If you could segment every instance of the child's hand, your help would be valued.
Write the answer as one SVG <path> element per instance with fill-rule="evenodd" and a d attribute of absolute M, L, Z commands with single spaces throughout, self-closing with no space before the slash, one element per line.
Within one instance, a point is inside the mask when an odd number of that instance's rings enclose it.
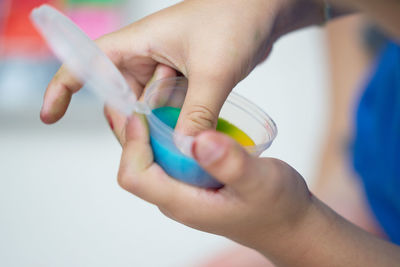
<path fill-rule="evenodd" d="M 147 128 L 143 116 L 130 116 L 125 126 L 125 119 L 111 110 L 106 108 L 105 112 L 114 125 L 114 132 L 123 146 L 123 150 L 118 177 L 119 184 L 126 190 L 149 202 L 155 204 L 167 216 L 186 225 L 200 230 L 225 236 L 240 243 L 260 250 L 265 248 L 266 242 L 273 246 L 277 245 L 276 240 L 284 240 L 292 237 L 297 228 L 303 224 L 303 219 L 307 215 L 311 205 L 311 197 L 303 179 L 293 168 L 281 161 L 269 158 L 256 158 L 251 156 L 240 146 L 230 138 L 214 131 L 208 131 L 201 133 L 195 137 L 193 152 L 195 157 L 203 168 L 226 186 L 218 190 L 208 190 L 196 187 L 183 183 L 168 176 L 154 161 Z"/>
<path fill-rule="evenodd" d="M 142 93 L 144 85 L 148 83 L 160 63 L 171 68 L 167 76 L 175 75 L 174 69 L 184 74 L 189 80 L 189 87 L 187 96 L 177 128 L 189 135 L 193 135 L 202 130 L 215 127 L 219 111 L 227 96 L 235 85 L 246 76 L 262 59 L 269 50 L 272 44 L 272 38 L 271 33 L 275 17 L 283 1 L 279 0 L 239 0 L 235 1 L 227 0 L 193 0 L 182 2 L 176 5 L 151 15 L 116 32 L 104 36 L 96 41 L 100 47 L 118 67 L 138 96 Z M 66 110 L 73 93 L 81 89 L 81 84 L 74 80 L 63 65 L 57 73 L 47 88 L 41 113 L 41 119 L 46 123 L 53 123 L 62 117 Z"/>

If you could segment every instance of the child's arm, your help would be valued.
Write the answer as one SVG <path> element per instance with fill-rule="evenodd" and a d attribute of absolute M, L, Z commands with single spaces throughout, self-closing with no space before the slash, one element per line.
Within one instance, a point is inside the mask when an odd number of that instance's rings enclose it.
<path fill-rule="evenodd" d="M 111 110 L 106 110 L 114 125 L 114 130 L 118 139 L 125 126 L 126 130 L 122 141 L 123 151 L 118 178 L 121 187 L 143 199 L 158 206 L 165 215 L 177 221 L 196 229 L 224 236 L 244 245 L 256 249 L 277 265 L 282 266 L 396 266 L 400 261 L 400 247 L 378 238 L 353 225 L 310 194 L 303 179 L 292 167 L 281 161 L 270 158 L 256 158 L 251 156 L 234 141 L 222 134 L 212 131 L 204 132 L 195 137 L 193 150 L 194 156 L 204 169 L 226 186 L 218 190 L 207 190 L 185 184 L 169 177 L 153 160 L 147 129 L 140 116 L 132 116 L 125 125 L 124 119 Z"/>

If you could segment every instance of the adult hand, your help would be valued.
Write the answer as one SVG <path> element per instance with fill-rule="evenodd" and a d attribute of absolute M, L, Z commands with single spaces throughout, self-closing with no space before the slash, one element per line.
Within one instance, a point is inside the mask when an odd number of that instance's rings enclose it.
<path fill-rule="evenodd" d="M 264 57 L 271 47 L 272 42 L 275 38 L 272 33 L 276 16 L 283 5 L 291 1 L 273 0 L 269 1 L 261 0 L 218 0 L 193 0 L 185 1 L 151 15 L 116 32 L 104 36 L 96 41 L 98 45 L 116 65 L 120 70 L 132 88 L 139 97 L 151 77 L 160 78 L 176 75 L 175 70 L 180 72 L 188 78 L 189 86 L 187 94 L 178 123 L 177 129 L 188 135 L 195 135 L 202 130 L 215 127 L 220 108 L 233 87 L 251 71 Z M 81 88 L 81 84 L 74 78 L 63 65 L 50 83 L 45 94 L 41 115 L 42 122 L 53 123 L 64 115 L 71 99 L 72 94 L 76 92 Z M 162 69 L 158 72 L 158 66 Z"/>

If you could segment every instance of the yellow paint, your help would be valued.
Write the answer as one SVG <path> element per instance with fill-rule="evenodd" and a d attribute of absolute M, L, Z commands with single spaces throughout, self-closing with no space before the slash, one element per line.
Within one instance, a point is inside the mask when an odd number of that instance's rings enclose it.
<path fill-rule="evenodd" d="M 243 146 L 254 146 L 255 144 L 251 138 L 247 134 L 237 127 L 226 120 L 219 117 L 216 130 L 225 134 L 229 136 Z M 161 107 L 153 110 L 153 114 L 170 127 L 175 128 L 180 113 L 180 109 L 175 107 Z"/>

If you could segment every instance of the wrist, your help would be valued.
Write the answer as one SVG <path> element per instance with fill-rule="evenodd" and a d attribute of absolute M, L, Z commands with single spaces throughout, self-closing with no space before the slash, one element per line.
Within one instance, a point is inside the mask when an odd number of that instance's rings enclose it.
<path fill-rule="evenodd" d="M 273 29 L 272 34 L 274 40 L 276 40 L 283 35 L 301 28 L 313 25 L 320 25 L 325 21 L 325 17 L 324 13 L 325 9 L 323 1 L 309 0 L 286 0 L 280 2 L 275 20 Z"/>
<path fill-rule="evenodd" d="M 336 1 L 330 0 L 286 0 L 281 2 L 274 26 L 273 33 L 274 40 L 285 34 L 307 26 L 318 25 L 322 25 L 332 19 L 355 12 L 352 8 L 345 7 Z"/>
<path fill-rule="evenodd" d="M 266 242 L 258 247 L 259 248 L 255 248 L 278 266 L 308 266 L 312 263 L 318 263 L 316 252 L 322 252 L 318 249 L 325 244 L 325 240 L 330 238 L 340 222 L 340 217 L 328 207 L 319 200 L 313 196 L 310 199 L 311 202 L 303 217 L 291 228 L 280 232 L 280 234 L 275 236 L 275 240 L 272 242 Z M 316 264 L 315 266 L 320 266 Z"/>

